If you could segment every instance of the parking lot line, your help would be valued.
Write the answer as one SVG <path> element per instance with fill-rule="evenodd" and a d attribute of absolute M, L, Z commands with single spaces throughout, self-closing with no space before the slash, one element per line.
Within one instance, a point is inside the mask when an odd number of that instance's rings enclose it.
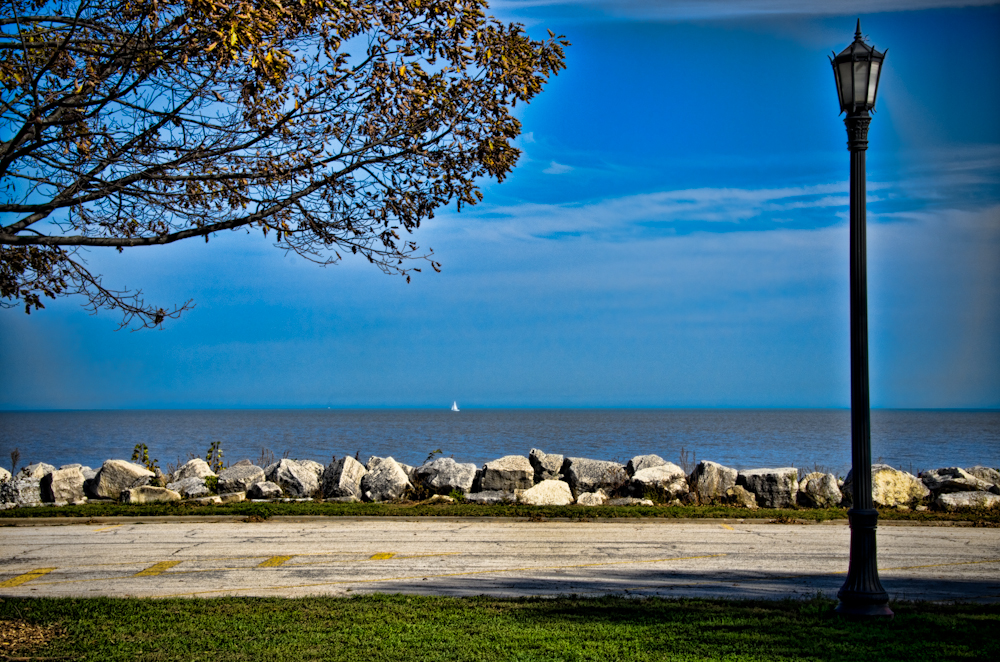
<path fill-rule="evenodd" d="M 293 558 L 293 556 L 273 556 L 258 564 L 257 567 L 261 568 L 268 567 L 278 567 L 282 565 L 289 560 Z"/>
<path fill-rule="evenodd" d="M 57 569 L 58 568 L 39 568 L 20 575 L 19 575 L 0 583 L 0 587 L 15 587 L 43 576 Z"/>
<path fill-rule="evenodd" d="M 157 576 L 181 563 L 181 561 L 165 561 L 153 565 L 133 575 L 134 577 L 153 576 Z"/>

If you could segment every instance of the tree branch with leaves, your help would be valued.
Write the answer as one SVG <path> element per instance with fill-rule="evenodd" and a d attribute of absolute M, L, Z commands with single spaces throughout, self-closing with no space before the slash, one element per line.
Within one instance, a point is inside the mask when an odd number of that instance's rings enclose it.
<path fill-rule="evenodd" d="M 504 24 L 486 15 L 486 0 L 389 0 L 373 2 L 334 0 L 92 0 L 88 1 L 4 0 L 0 22 L 0 179 L 0 305 L 42 309 L 44 298 L 81 295 L 91 311 L 114 309 L 122 313 L 122 326 L 156 327 L 192 306 L 190 302 L 169 309 L 145 304 L 140 291 L 116 290 L 88 271 L 82 251 L 93 248 L 134 249 L 212 235 L 227 230 L 260 231 L 278 246 L 324 266 L 341 261 L 343 253 L 359 254 L 386 273 L 409 277 L 420 260 L 439 270 L 432 251 L 423 252 L 409 236 L 441 207 L 473 205 L 483 198 L 478 183 L 487 177 L 501 182 L 515 165 L 520 152 L 512 145 L 521 128 L 512 108 L 538 95 L 549 78 L 564 67 L 564 36 L 533 41 L 519 24 Z"/>

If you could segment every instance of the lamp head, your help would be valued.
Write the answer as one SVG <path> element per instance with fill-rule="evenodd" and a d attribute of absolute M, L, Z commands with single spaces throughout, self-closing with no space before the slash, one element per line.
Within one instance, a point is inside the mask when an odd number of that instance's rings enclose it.
<path fill-rule="evenodd" d="M 830 58 L 835 77 L 841 111 L 851 114 L 872 110 L 876 101 L 878 84 L 886 51 L 880 52 L 865 42 L 861 32 L 859 18 L 854 40 L 847 48 Z"/>

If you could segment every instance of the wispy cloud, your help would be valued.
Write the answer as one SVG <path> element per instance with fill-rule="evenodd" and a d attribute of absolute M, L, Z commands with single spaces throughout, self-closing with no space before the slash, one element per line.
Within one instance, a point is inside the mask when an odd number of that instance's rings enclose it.
<path fill-rule="evenodd" d="M 572 166 L 561 164 L 555 161 L 551 161 L 549 166 L 542 171 L 544 173 L 554 175 L 564 174 L 573 170 Z"/>

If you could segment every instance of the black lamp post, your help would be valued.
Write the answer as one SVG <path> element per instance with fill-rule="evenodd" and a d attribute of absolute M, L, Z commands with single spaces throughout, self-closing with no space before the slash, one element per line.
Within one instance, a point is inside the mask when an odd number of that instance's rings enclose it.
<path fill-rule="evenodd" d="M 872 499 L 868 354 L 866 263 L 866 181 L 865 160 L 868 130 L 871 119 L 869 112 L 875 105 L 878 82 L 885 54 L 864 43 L 859 20 L 854 42 L 831 60 L 836 81 L 841 111 L 845 113 L 850 155 L 850 325 L 851 371 L 852 494 L 853 508 L 848 512 L 851 532 L 850 557 L 847 579 L 838 593 L 839 603 L 836 612 L 849 617 L 893 617 L 888 605 L 888 596 L 879 579 L 876 560 L 876 531 L 878 515 Z"/>

